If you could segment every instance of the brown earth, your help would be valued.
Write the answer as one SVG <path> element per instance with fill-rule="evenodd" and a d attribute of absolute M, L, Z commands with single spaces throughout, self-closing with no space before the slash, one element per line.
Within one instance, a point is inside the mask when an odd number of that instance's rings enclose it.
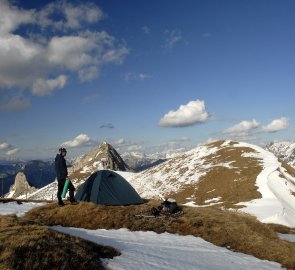
<path fill-rule="evenodd" d="M 105 269 L 101 262 L 101 258 L 112 258 L 121 254 L 113 248 L 101 246 L 69 235 L 57 232 L 46 226 L 42 226 L 31 221 L 26 221 L 15 216 L 0 216 L 0 270 L 14 269 L 33 270 L 41 269 L 45 270 L 58 269 L 62 270 L 75 269 Z"/>
<path fill-rule="evenodd" d="M 203 164 L 211 165 L 211 168 L 207 170 L 205 175 L 201 177 L 196 184 L 184 185 L 181 190 L 176 193 L 167 194 L 167 197 L 171 197 L 182 203 L 189 201 L 195 201 L 196 204 L 201 205 L 206 205 L 210 204 L 212 200 L 218 198 L 220 207 L 233 208 L 244 207 L 235 205 L 240 202 L 253 200 L 261 197 L 261 194 L 257 190 L 256 179 L 262 169 L 261 160 L 253 157 L 244 157 L 243 154 L 248 153 L 256 153 L 253 149 L 245 147 L 234 147 L 234 141 L 230 145 L 221 148 L 215 153 L 203 159 Z M 218 141 L 213 143 L 208 144 L 208 147 L 220 147 L 225 141 Z M 229 163 L 229 167 L 218 165 L 228 163 Z"/>

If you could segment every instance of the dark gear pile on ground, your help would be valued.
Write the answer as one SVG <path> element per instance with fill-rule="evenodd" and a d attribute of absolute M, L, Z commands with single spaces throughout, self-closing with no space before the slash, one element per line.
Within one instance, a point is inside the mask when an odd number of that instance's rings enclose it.
<path fill-rule="evenodd" d="M 151 214 L 156 217 L 156 216 L 165 215 L 179 215 L 183 214 L 183 209 L 177 204 L 176 200 L 169 198 L 170 199 L 165 199 L 165 201 L 161 203 L 162 204 L 157 207 L 158 208 L 154 207 L 151 210 Z"/>

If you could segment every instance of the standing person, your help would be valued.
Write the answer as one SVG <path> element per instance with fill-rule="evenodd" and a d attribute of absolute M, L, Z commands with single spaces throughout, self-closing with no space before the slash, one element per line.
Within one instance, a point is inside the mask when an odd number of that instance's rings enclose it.
<path fill-rule="evenodd" d="M 68 176 L 68 174 L 65 157 L 68 151 L 64 148 L 60 148 L 59 150 L 59 154 L 56 155 L 55 162 L 55 168 L 58 184 L 58 190 L 57 195 L 58 201 L 58 205 L 61 206 L 65 205 L 61 197 L 66 179 Z M 71 203 L 75 203 L 74 192 L 75 188 L 71 182 L 69 184 L 68 190 L 69 188 L 70 201 Z"/>

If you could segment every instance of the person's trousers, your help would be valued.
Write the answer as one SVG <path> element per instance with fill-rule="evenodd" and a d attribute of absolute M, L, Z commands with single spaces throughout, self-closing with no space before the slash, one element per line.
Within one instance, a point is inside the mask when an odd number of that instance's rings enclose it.
<path fill-rule="evenodd" d="M 58 188 L 57 197 L 59 202 L 62 202 L 62 198 L 61 197 L 63 190 L 66 179 L 62 179 L 58 180 Z M 74 194 L 75 188 L 72 183 L 71 180 L 68 187 L 69 191 L 70 199 L 70 201 L 74 201 L 75 200 L 74 198 Z"/>

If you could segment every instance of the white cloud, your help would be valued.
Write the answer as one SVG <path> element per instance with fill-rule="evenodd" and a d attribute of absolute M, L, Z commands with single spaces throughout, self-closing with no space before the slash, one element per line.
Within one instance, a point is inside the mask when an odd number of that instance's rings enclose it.
<path fill-rule="evenodd" d="M 53 37 L 50 41 L 48 45 L 48 60 L 51 64 L 59 66 L 64 67 L 71 70 L 77 70 L 86 65 L 93 64 L 95 63 L 95 58 L 93 59 L 89 53 L 96 46 L 93 40 L 85 37 L 79 36 L 64 36 L 62 37 Z"/>
<path fill-rule="evenodd" d="M 56 1 L 47 5 L 42 9 L 35 15 L 38 22 L 43 28 L 54 28 L 60 31 L 70 29 L 78 29 L 82 27 L 86 23 L 94 23 L 98 21 L 103 19 L 105 16 L 103 12 L 99 7 L 92 3 L 88 3 L 78 4 L 74 5 L 66 1 Z M 58 19 L 56 18 L 55 14 L 59 14 Z"/>
<path fill-rule="evenodd" d="M 102 61 L 105 63 L 111 63 L 122 64 L 123 61 L 125 56 L 129 53 L 129 49 L 125 46 L 121 46 L 121 47 L 114 49 L 109 49 L 102 57 Z"/>
<path fill-rule="evenodd" d="M 165 41 L 162 47 L 168 49 L 173 49 L 177 42 L 178 43 L 182 38 L 182 31 L 177 29 L 173 30 L 170 30 L 172 31 L 166 30 L 165 33 Z"/>
<path fill-rule="evenodd" d="M 98 68 L 95 66 L 90 66 L 88 67 L 87 67 L 78 71 L 79 78 L 81 82 L 89 81 L 94 79 L 98 77 L 99 75 Z"/>
<path fill-rule="evenodd" d="M 10 35 L 0 36 L 0 88 L 5 89 L 15 87 L 23 88 L 30 87 L 35 79 L 43 76 L 46 70 L 46 58 L 44 58 L 44 48 L 38 44 L 32 42 L 17 35 Z"/>
<path fill-rule="evenodd" d="M 121 138 L 114 142 L 115 145 L 120 145 L 125 144 L 125 139 L 123 138 Z"/>
<path fill-rule="evenodd" d="M 0 151 L 3 150 L 7 150 L 10 146 L 8 143 L 4 142 L 5 143 L 1 143 L 0 146 Z"/>
<path fill-rule="evenodd" d="M 224 133 L 230 136 L 237 137 L 247 136 L 255 129 L 260 125 L 260 123 L 254 119 L 252 121 L 248 121 L 246 120 L 239 123 L 225 130 L 224 129 Z"/>
<path fill-rule="evenodd" d="M 91 146 L 97 144 L 97 142 L 89 137 L 88 135 L 84 134 L 80 134 L 72 140 L 68 141 L 67 141 L 63 143 L 62 144 L 63 147 L 74 148 L 89 146 Z"/>
<path fill-rule="evenodd" d="M 13 5 L 8 2 L 10 1 L 4 0 L 0 0 L 0 34 L 4 35 L 17 29 L 20 24 L 29 23 L 31 23 L 35 21 L 34 16 L 34 11 L 32 10 L 28 11 L 20 9 Z"/>
<path fill-rule="evenodd" d="M 151 76 L 147 74 L 141 73 L 140 73 L 138 77 L 139 77 L 139 80 L 143 81 L 149 78 L 151 78 Z"/>
<path fill-rule="evenodd" d="M 49 95 L 56 89 L 60 89 L 64 87 L 66 83 L 67 79 L 67 77 L 63 75 L 61 75 L 55 79 L 50 79 L 46 80 L 42 79 L 37 79 L 33 85 L 32 88 L 32 94 L 38 96 L 42 96 Z"/>
<path fill-rule="evenodd" d="M 68 78 L 72 76 L 77 76 L 81 82 L 92 80 L 98 78 L 99 72 L 103 66 L 110 64 L 121 64 L 129 51 L 125 43 L 118 40 L 104 31 L 99 32 L 86 30 L 86 24 L 94 23 L 104 18 L 105 16 L 99 7 L 92 3 L 74 4 L 63 1 L 58 1 L 50 4 L 38 10 L 26 10 L 19 8 L 5 0 L 0 0 L 0 90 L 5 89 L 2 92 L 12 92 L 12 89 L 21 91 L 23 93 L 28 89 L 35 95 L 46 95 L 51 93 L 54 89 L 63 87 L 66 82 L 65 77 L 54 78 L 59 74 L 67 74 Z M 1 104 L 1 111 L 7 110 L 14 107 L 21 109 L 30 107 L 30 102 L 24 102 L 29 99 L 19 98 L 25 94 L 21 94 L 16 98 L 11 97 L 11 103 L 18 101 L 18 105 L 7 106 L 3 109 Z M 32 24 L 31 32 L 27 35 L 24 30 L 21 35 L 14 32 L 22 26 L 27 24 Z M 1 102 L 3 94 L 1 93 Z"/>
<path fill-rule="evenodd" d="M 159 121 L 159 125 L 163 127 L 184 127 L 191 126 L 196 124 L 205 122 L 209 120 L 209 115 L 205 107 L 205 102 L 201 100 L 194 100 L 196 101 L 191 101 L 187 104 L 185 105 L 181 105 L 177 111 L 170 111 L 163 116 Z"/>
<path fill-rule="evenodd" d="M 8 156 L 12 156 L 17 154 L 20 150 L 19 148 L 15 148 L 13 149 L 12 149 L 6 152 L 7 157 Z"/>
<path fill-rule="evenodd" d="M 289 125 L 289 121 L 288 118 L 282 117 L 283 118 L 276 119 L 271 122 L 271 123 L 267 125 L 262 128 L 263 131 L 271 133 L 278 132 L 278 131 L 286 129 Z"/>
<path fill-rule="evenodd" d="M 134 145 L 130 145 L 127 149 L 129 151 L 138 151 L 142 150 L 142 146 L 135 144 Z"/>
<path fill-rule="evenodd" d="M 152 78 L 153 77 L 149 75 L 144 73 L 129 72 L 125 74 L 124 75 L 124 79 L 126 82 L 133 81 L 143 81 L 147 79 Z"/>

